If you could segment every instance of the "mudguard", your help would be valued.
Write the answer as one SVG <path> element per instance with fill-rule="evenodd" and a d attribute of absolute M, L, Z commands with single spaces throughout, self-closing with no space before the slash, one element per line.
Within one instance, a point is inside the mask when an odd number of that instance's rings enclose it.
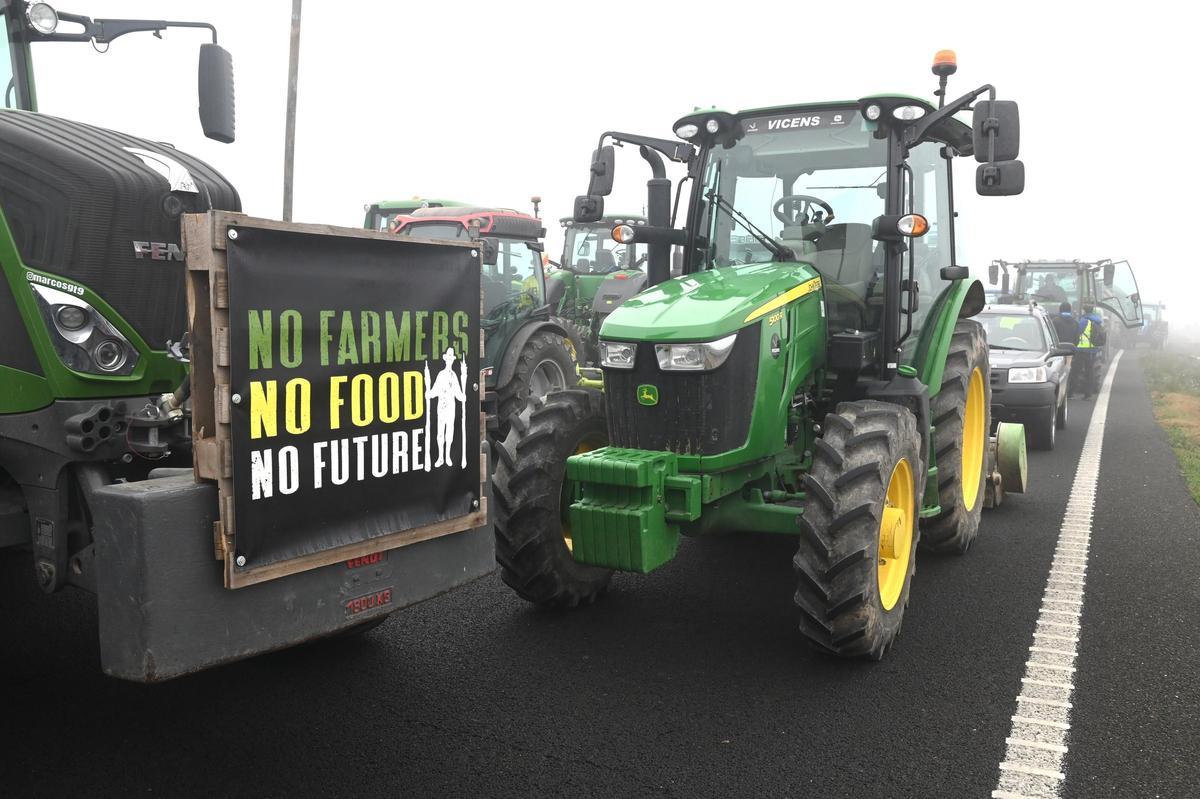
<path fill-rule="evenodd" d="M 956 280 L 951 283 L 934 302 L 921 333 L 909 364 L 917 369 L 917 376 L 927 387 L 931 397 L 940 392 L 944 368 L 955 326 L 958 320 L 976 315 L 987 303 L 982 283 L 978 280 Z"/>
<path fill-rule="evenodd" d="M 569 334 L 563 327 L 550 320 L 532 320 L 514 333 L 509 342 L 506 351 L 495 373 L 489 382 L 489 386 L 504 386 L 512 379 L 521 351 L 532 336 L 541 331 L 547 330 L 561 336 L 565 339 L 569 338 Z"/>

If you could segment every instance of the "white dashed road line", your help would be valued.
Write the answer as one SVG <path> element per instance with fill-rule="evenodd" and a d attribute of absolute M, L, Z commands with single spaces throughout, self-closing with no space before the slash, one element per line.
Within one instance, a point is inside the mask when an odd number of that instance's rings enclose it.
<path fill-rule="evenodd" d="M 993 799 L 1058 799 L 1065 776 L 1062 770 L 1066 754 L 1075 669 L 1095 499 L 1100 471 L 1100 462 L 1111 387 L 1121 355 L 1119 351 L 1112 361 L 1093 410 L 1054 553 L 1026 667 L 1016 705 Z"/>

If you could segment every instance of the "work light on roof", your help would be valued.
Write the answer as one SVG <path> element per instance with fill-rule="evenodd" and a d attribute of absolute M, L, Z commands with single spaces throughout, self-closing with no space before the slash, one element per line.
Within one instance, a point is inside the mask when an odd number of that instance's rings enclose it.
<path fill-rule="evenodd" d="M 675 129 L 675 133 L 679 138 L 687 140 L 694 138 L 697 134 L 699 130 L 698 126 L 692 123 L 688 123 L 679 126 Z"/>
<path fill-rule="evenodd" d="M 864 114 L 869 121 L 877 121 L 880 117 L 882 112 L 880 106 L 875 104 L 871 104 L 866 107 Z"/>
<path fill-rule="evenodd" d="M 48 3 L 38 2 L 27 7 L 26 15 L 29 25 L 37 32 L 44 35 L 50 35 L 54 33 L 57 27 L 59 20 L 57 13 Z"/>
<path fill-rule="evenodd" d="M 896 119 L 907 122 L 921 118 L 925 113 L 925 109 L 919 106 L 909 105 L 896 107 L 892 113 Z"/>
<path fill-rule="evenodd" d="M 706 121 L 705 126 L 706 130 L 711 134 L 715 134 L 719 132 L 720 128 L 720 124 L 718 120 L 714 118 L 711 118 Z"/>

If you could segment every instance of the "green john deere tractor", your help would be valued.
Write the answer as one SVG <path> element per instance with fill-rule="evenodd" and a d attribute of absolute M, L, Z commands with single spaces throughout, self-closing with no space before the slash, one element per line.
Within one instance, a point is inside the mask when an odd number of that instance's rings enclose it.
<path fill-rule="evenodd" d="M 593 366 L 596 362 L 599 329 L 603 319 L 626 299 L 641 291 L 645 284 L 646 249 L 644 245 L 619 243 L 612 238 L 613 227 L 624 225 L 640 226 L 646 223 L 645 217 L 634 215 L 606 215 L 596 222 L 576 222 L 572 217 L 562 219 L 564 243 L 561 261 L 546 276 L 547 299 L 552 311 L 568 326 L 573 338 L 581 342 L 580 363 Z"/>
<path fill-rule="evenodd" d="M 679 536 L 748 531 L 792 536 L 795 542 L 796 601 L 802 634 L 822 651 L 880 659 L 900 631 L 919 543 L 931 551 L 963 553 L 975 539 L 994 470 L 989 437 L 989 360 L 984 332 L 971 317 L 984 307 L 984 289 L 956 259 L 951 167 L 955 157 L 975 155 L 980 195 L 1013 195 L 1024 189 L 1016 103 L 997 100 L 990 84 L 945 103 L 945 81 L 955 65 L 942 57 L 933 69 L 941 78 L 939 106 L 900 94 L 730 112 L 700 110 L 677 121 L 674 141 L 608 131 L 593 157 L 589 192 L 575 201 L 576 221 L 599 221 L 613 181 L 613 143 L 636 146 L 650 167 L 646 225 L 617 225 L 616 241 L 648 246 L 647 289 L 622 303 L 601 325 L 599 346 L 604 390 L 578 388 L 552 394 L 517 421 L 499 451 L 494 479 L 496 550 L 504 580 L 524 598 L 548 607 L 591 603 L 605 590 L 613 570 L 649 573 L 675 556 Z M 682 227 L 675 227 L 664 158 L 685 165 L 691 201 Z M 682 275 L 670 277 L 671 247 L 683 248 Z M 955 116 L 973 107 L 972 124 Z"/>
<path fill-rule="evenodd" d="M 544 228 L 540 219 L 509 209 L 483 208 L 449 204 L 445 207 L 424 206 L 394 220 L 391 229 L 399 235 L 446 240 L 479 240 L 484 247 L 483 304 L 485 403 L 489 409 L 489 433 L 500 438 L 508 434 L 509 420 L 533 399 L 578 383 L 576 355 L 583 342 L 573 337 L 565 322 L 553 316 L 546 299 L 546 287 L 542 261 Z"/>

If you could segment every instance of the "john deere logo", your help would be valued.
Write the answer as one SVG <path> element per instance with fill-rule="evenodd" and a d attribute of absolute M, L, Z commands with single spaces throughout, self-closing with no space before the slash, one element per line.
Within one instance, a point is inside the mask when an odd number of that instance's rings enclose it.
<path fill-rule="evenodd" d="M 637 393 L 637 398 L 639 403 L 646 406 L 653 406 L 658 404 L 659 396 L 657 387 L 649 384 L 643 384 L 638 386 Z"/>

